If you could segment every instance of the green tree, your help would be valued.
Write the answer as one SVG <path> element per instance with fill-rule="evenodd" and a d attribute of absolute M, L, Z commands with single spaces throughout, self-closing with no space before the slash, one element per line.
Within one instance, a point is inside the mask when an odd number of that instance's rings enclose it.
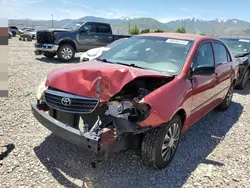
<path fill-rule="evenodd" d="M 141 34 L 146 33 L 150 33 L 150 29 L 149 28 L 141 30 Z"/>
<path fill-rule="evenodd" d="M 163 33 L 164 31 L 165 30 L 158 29 L 153 32 L 158 33 Z"/>
<path fill-rule="evenodd" d="M 206 36 L 206 34 L 204 33 L 200 33 L 201 36 Z"/>
<path fill-rule="evenodd" d="M 176 29 L 176 33 L 186 33 L 186 31 L 185 27 L 181 27 Z"/>
<path fill-rule="evenodd" d="M 129 30 L 129 33 L 132 35 L 136 35 L 140 33 L 140 31 L 137 25 L 134 26 L 134 27 Z"/>

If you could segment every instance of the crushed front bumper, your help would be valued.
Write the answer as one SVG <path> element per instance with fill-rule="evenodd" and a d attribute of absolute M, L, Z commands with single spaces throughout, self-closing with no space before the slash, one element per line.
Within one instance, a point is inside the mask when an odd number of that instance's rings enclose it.
<path fill-rule="evenodd" d="M 31 105 L 33 115 L 34 115 L 37 120 L 44 126 L 53 133 L 58 136 L 69 142 L 84 148 L 90 150 L 95 153 L 98 153 L 100 150 L 100 145 L 99 143 L 101 138 L 95 135 L 91 135 L 90 133 L 82 133 L 78 130 L 60 122 L 52 117 L 44 111 L 43 110 L 39 110 L 38 105 L 34 104 Z"/>
<path fill-rule="evenodd" d="M 44 52 L 50 52 L 54 53 L 57 52 L 57 51 L 59 47 L 59 45 L 51 44 L 42 44 L 36 43 L 35 45 L 36 51 L 35 49 L 35 54 L 38 55 L 42 54 Z"/>

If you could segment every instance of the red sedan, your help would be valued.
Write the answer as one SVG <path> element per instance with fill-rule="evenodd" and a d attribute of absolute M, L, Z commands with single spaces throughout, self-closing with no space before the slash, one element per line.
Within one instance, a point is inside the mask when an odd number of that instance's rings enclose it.
<path fill-rule="evenodd" d="M 69 66 L 57 69 L 51 72 L 41 84 L 38 89 L 37 96 L 37 104 L 32 104 L 32 111 L 37 120 L 55 134 L 70 142 L 98 153 L 104 153 L 108 156 L 113 153 L 131 148 L 139 148 L 144 161 L 158 169 L 165 168 L 174 156 L 181 136 L 188 128 L 216 107 L 225 110 L 230 106 L 238 72 L 238 65 L 226 45 L 218 39 L 190 34 L 164 33 L 155 33 L 134 36 L 120 43 L 98 58 L 92 61 Z"/>

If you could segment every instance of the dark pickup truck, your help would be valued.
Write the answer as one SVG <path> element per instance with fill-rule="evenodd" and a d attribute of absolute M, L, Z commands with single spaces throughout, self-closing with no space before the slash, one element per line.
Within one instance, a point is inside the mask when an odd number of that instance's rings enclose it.
<path fill-rule="evenodd" d="M 83 52 L 93 48 L 105 46 L 110 43 L 121 38 L 127 38 L 131 36 L 123 35 L 113 35 L 112 30 L 110 24 L 105 23 L 93 22 L 83 22 L 75 21 L 65 25 L 60 29 L 55 29 L 43 30 L 37 31 L 37 41 L 35 45 L 36 50 L 35 51 L 36 56 L 42 54 L 48 58 L 52 58 L 57 55 L 62 61 L 67 62 L 73 60 L 76 52 Z"/>

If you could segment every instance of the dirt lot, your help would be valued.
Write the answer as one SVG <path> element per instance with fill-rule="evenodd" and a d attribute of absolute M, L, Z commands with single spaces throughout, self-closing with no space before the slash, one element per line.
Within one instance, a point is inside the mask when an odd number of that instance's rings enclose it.
<path fill-rule="evenodd" d="M 34 42 L 21 42 L 15 37 L 9 41 L 9 98 L 0 98 L 0 137 L 1 145 L 9 144 L 9 152 L 5 156 L 1 153 L 0 170 L 0 187 L 99 187 L 172 187 L 250 187 L 250 131 L 249 127 L 250 117 L 250 83 L 244 91 L 236 91 L 232 105 L 228 111 L 224 112 L 214 111 L 210 113 L 194 126 L 189 131 L 182 139 L 178 152 L 168 169 L 161 171 L 156 171 L 142 165 L 141 161 L 134 151 L 117 154 L 110 160 L 106 160 L 102 157 L 93 154 L 69 143 L 53 135 L 37 122 L 31 113 L 30 104 L 35 102 L 35 88 L 50 70 L 66 65 L 57 60 L 50 60 L 34 55 Z"/>

